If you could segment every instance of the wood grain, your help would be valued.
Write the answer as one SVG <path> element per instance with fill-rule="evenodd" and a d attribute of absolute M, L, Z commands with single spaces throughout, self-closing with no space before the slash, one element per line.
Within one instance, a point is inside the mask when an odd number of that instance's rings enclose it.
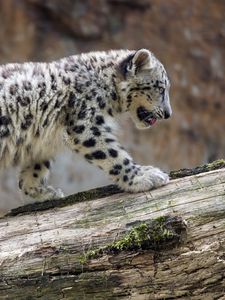
<path fill-rule="evenodd" d="M 0 299 L 107 299 L 224 299 L 225 289 L 225 168 L 217 170 L 173 180 L 166 186 L 149 192 L 136 194 L 122 193 L 106 196 L 89 201 L 81 201 L 62 207 L 57 207 L 44 211 L 36 211 L 15 216 L 6 216 L 0 220 Z M 172 249 L 127 251 L 115 254 L 105 254 L 98 258 L 82 262 L 81 258 L 87 251 L 101 247 L 121 238 L 136 224 L 147 222 L 164 215 L 178 216 L 187 222 L 187 239 L 180 245 Z"/>

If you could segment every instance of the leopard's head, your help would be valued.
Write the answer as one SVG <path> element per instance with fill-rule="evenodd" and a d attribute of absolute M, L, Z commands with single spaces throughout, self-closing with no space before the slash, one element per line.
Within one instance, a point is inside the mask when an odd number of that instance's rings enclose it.
<path fill-rule="evenodd" d="M 130 53 L 121 63 L 120 61 L 119 69 L 121 73 L 121 79 L 119 84 L 120 96 L 122 104 L 122 110 L 129 112 L 138 129 L 143 129 L 148 128 L 154 125 L 157 120 L 162 119 L 166 119 L 170 117 L 172 113 L 169 96 L 170 83 L 166 72 L 163 66 L 151 52 L 145 49 L 143 49 Z"/>

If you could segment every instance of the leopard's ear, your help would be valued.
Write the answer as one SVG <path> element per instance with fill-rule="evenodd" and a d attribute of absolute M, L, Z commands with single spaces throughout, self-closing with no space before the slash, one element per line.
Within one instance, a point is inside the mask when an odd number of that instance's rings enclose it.
<path fill-rule="evenodd" d="M 135 54 L 132 60 L 133 69 L 134 69 L 136 74 L 141 71 L 145 69 L 150 69 L 151 67 L 151 54 L 149 50 L 145 49 L 139 49 Z"/>
<path fill-rule="evenodd" d="M 145 49 L 141 49 L 130 55 L 127 55 L 129 56 L 125 59 L 124 59 L 120 65 L 120 71 L 121 69 L 123 75 L 125 78 L 129 75 L 135 75 L 142 71 L 146 69 L 150 69 L 154 67 L 153 61 L 152 59 L 152 55 L 149 50 Z"/>

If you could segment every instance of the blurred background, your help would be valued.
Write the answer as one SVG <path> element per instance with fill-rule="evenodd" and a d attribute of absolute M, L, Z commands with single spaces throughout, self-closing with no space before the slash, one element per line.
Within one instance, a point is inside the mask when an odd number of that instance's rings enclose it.
<path fill-rule="evenodd" d="M 0 0 L 0 63 L 32 61 L 50 61 L 66 56 L 96 50 L 121 49 L 138 49 L 144 47 L 153 51 L 166 67 L 172 83 L 171 92 L 171 102 L 173 109 L 173 117 L 167 121 L 159 122 L 152 130 L 140 131 L 136 130 L 130 119 L 126 115 L 120 122 L 123 128 L 120 135 L 124 145 L 137 161 L 142 164 L 152 164 L 167 170 L 190 167 L 224 157 L 225 151 L 224 131 L 225 127 L 225 27 L 225 0 L 172 0 L 168 1 L 160 0 L 39 0 Z M 80 157 L 68 152 L 57 156 L 50 181 L 54 186 L 63 188 L 65 195 L 109 183 L 104 173 L 94 167 L 89 165 Z M 0 173 L 0 211 L 6 210 L 24 203 L 19 193 L 17 187 L 17 178 L 14 170 L 8 170 Z"/>

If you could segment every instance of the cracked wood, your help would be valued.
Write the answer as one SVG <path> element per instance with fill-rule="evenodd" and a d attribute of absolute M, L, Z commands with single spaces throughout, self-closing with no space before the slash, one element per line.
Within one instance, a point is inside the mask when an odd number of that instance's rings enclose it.
<path fill-rule="evenodd" d="M 90 201 L 79 202 L 63 207 L 57 207 L 44 211 L 37 211 L 15 216 L 10 216 L 0 219 L 0 299 L 91 299 L 195 299 L 224 299 L 225 289 L 225 182 L 225 168 L 205 173 L 173 180 L 166 186 L 149 192 L 136 194 L 118 193 Z M 164 249 L 160 251 L 141 250 L 137 251 L 123 251 L 115 255 L 106 254 L 99 258 L 93 259 L 82 263 L 80 258 L 86 251 L 107 245 L 121 237 L 133 226 L 143 221 L 148 221 L 167 214 L 181 217 L 186 220 L 188 228 L 188 234 L 186 242 L 172 249 Z"/>

